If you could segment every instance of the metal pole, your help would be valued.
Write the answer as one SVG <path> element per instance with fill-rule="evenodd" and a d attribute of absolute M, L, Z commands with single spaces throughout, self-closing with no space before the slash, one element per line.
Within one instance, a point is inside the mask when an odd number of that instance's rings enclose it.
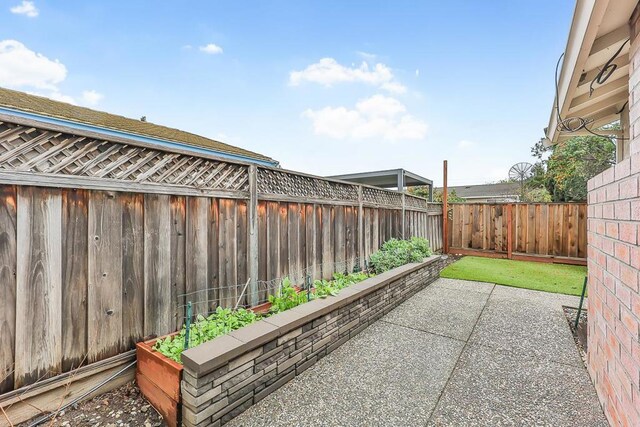
<path fill-rule="evenodd" d="M 582 309 L 585 293 L 586 291 L 588 278 L 586 277 L 585 277 L 582 291 L 578 309 L 574 326 L 577 332 L 577 328 L 579 323 L 580 316 Z"/>

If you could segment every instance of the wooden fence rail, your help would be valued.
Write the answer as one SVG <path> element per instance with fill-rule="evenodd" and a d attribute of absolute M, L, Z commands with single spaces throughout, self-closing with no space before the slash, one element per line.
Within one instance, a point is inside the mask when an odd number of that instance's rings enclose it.
<path fill-rule="evenodd" d="M 587 205 L 580 203 L 526 203 L 504 204 L 474 203 L 458 203 L 449 205 L 448 220 L 449 224 L 448 239 L 451 253 L 468 254 L 483 256 L 586 265 L 587 241 Z"/>
<path fill-rule="evenodd" d="M 0 405 L 4 394 L 56 375 L 130 350 L 143 336 L 169 334 L 181 325 L 186 292 L 198 311 L 208 311 L 218 306 L 250 305 L 266 299 L 269 290 L 259 284 L 308 269 L 314 278 L 330 278 L 336 265 L 360 266 L 386 239 L 416 236 L 428 238 L 434 250 L 442 250 L 442 207 L 414 196 L 287 171 L 185 153 L 169 153 L 133 142 L 104 140 L 93 135 L 69 134 L 47 125 L 0 117 L 0 206 Z M 248 280 L 250 284 L 245 295 L 241 291 Z"/>

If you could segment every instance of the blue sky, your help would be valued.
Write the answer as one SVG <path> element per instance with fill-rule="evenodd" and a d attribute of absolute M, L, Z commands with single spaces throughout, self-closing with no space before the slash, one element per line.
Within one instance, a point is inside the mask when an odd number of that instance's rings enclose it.
<path fill-rule="evenodd" d="M 449 160 L 450 185 L 490 182 L 505 177 L 512 163 L 531 160 L 529 149 L 542 135 L 552 108 L 554 64 L 565 46 L 574 4 L 572 0 L 436 1 L 192 1 L 188 2 L 0 0 L 0 86 L 41 94 L 133 118 L 145 115 L 150 121 L 208 136 L 271 156 L 286 168 L 323 175 L 402 167 L 441 182 L 443 158 Z"/>

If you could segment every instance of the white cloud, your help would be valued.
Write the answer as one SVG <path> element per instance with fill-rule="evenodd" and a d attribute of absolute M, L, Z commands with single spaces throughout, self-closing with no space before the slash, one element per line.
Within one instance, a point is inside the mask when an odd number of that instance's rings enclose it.
<path fill-rule="evenodd" d="M 388 82 L 381 85 L 381 88 L 391 93 L 396 94 L 402 94 L 406 93 L 407 90 L 405 86 L 397 82 Z"/>
<path fill-rule="evenodd" d="M 359 101 L 353 110 L 345 107 L 328 107 L 318 110 L 307 109 L 302 116 L 311 120 L 316 134 L 338 139 L 362 139 L 377 138 L 386 140 L 421 139 L 425 137 L 428 127 L 426 123 L 406 113 L 406 107 L 396 99 L 382 95 L 377 95 Z"/>
<path fill-rule="evenodd" d="M 419 77 L 420 71 L 421 70 L 417 69 L 415 71 L 415 76 L 418 77 Z"/>
<path fill-rule="evenodd" d="M 21 14 L 31 18 L 38 17 L 39 11 L 35 5 L 33 1 L 23 0 L 20 4 L 10 8 L 10 11 L 15 14 Z"/>
<path fill-rule="evenodd" d="M 78 104 L 75 98 L 62 93 L 58 86 L 67 78 L 67 68 L 58 59 L 52 60 L 39 53 L 32 51 L 23 44 L 15 40 L 0 40 L 0 86 L 20 90 L 59 101 L 74 104 Z M 95 105 L 103 98 L 102 94 L 94 90 L 83 91 L 80 104 Z"/>
<path fill-rule="evenodd" d="M 205 53 L 210 54 L 219 54 L 223 53 L 223 51 L 222 47 L 212 43 L 207 44 L 207 45 L 199 47 L 199 50 Z"/>
<path fill-rule="evenodd" d="M 52 60 L 39 53 L 37 53 L 29 49 L 23 44 L 15 40 L 2 40 L 0 43 L 0 86 L 16 88 L 25 86 L 29 86 L 40 89 L 47 89 L 51 90 L 55 89 L 57 84 L 63 81 L 67 75 L 67 70 L 65 66 L 57 60 Z"/>
<path fill-rule="evenodd" d="M 98 104 L 104 97 L 104 95 L 94 90 L 89 90 L 87 91 L 83 91 L 82 95 L 82 99 L 83 103 L 90 106 L 94 106 Z"/>
<path fill-rule="evenodd" d="M 377 56 L 376 54 L 366 52 L 362 51 L 357 51 L 356 54 L 366 61 L 368 62 L 372 62 L 376 60 Z"/>
<path fill-rule="evenodd" d="M 477 145 L 475 142 L 467 140 L 462 140 L 458 142 L 457 146 L 461 149 L 468 149 L 476 146 Z"/>
<path fill-rule="evenodd" d="M 403 93 L 407 90 L 403 85 L 396 81 L 392 71 L 389 67 L 381 63 L 370 66 L 367 62 L 363 62 L 359 67 L 354 66 L 350 67 L 341 65 L 334 58 L 323 58 L 316 63 L 309 65 L 303 71 L 290 71 L 289 81 L 290 85 L 297 86 L 304 82 L 316 83 L 328 87 L 341 83 L 362 83 L 379 87 L 392 93 Z"/>

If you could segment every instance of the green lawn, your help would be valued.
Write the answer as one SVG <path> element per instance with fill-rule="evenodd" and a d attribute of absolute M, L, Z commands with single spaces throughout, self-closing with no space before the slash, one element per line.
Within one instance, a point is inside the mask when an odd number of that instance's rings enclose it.
<path fill-rule="evenodd" d="M 586 267 L 580 266 L 530 262 L 467 256 L 447 267 L 441 272 L 441 277 L 494 283 L 503 285 L 536 290 L 580 296 L 582 289 L 584 278 L 587 272 Z"/>

